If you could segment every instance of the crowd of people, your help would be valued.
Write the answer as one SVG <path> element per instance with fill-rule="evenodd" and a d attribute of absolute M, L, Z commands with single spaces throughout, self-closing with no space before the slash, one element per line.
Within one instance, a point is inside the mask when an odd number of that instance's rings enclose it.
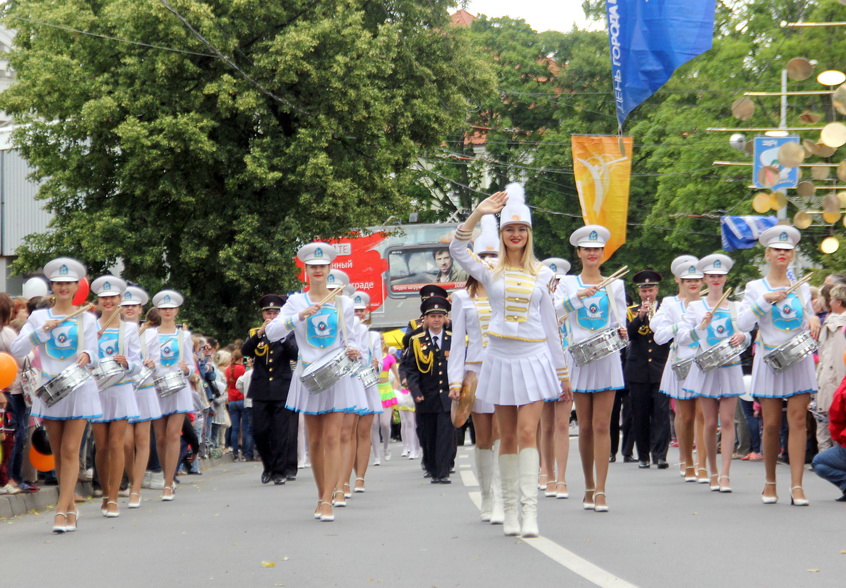
<path fill-rule="evenodd" d="M 367 491 L 367 466 L 389 460 L 392 421 L 399 420 L 404 458 L 421 458 L 422 475 L 433 484 L 451 484 L 458 429 L 471 422 L 483 521 L 502 525 L 505 536 L 538 537 L 537 496 L 569 499 L 567 475 L 571 422 L 578 421 L 578 449 L 586 488 L 583 509 L 608 513 L 607 474 L 618 453 L 642 469 L 669 469 L 668 448 L 678 446 L 679 475 L 684 482 L 707 484 L 711 491 L 730 495 L 732 459 L 763 461 L 762 502 L 777 503 L 776 463 L 788 462 L 790 504 L 809 505 L 802 483 L 806 464 L 846 493 L 846 276 L 832 273 L 818 290 L 791 273 L 800 233 L 792 227 L 776 226 L 759 235 L 767 266 L 762 278 L 748 282 L 735 302 L 725 284 L 734 262 L 724 254 L 678 256 L 670 266 L 676 291 L 666 293 L 662 273 L 650 268 L 632 274 L 639 302 L 628 301 L 622 269 L 606 278 L 601 272 L 610 231 L 596 224 L 579 228 L 569 237 L 580 267 L 577 275 L 561 257 L 538 261 L 533 252 L 532 218 L 520 185 L 514 184 L 482 201 L 454 233 L 448 255 L 467 273 L 464 288 L 449 293 L 436 283 L 422 287 L 420 315 L 407 326 L 402 349 L 388 348 L 381 334 L 370 329 L 370 296 L 353 288 L 346 273 L 330 267 L 338 252 L 328 243 L 312 242 L 298 249 L 308 287 L 289 296 L 268 294 L 258 301 L 262 324 L 223 349 L 215 338 L 194 333 L 178 319 L 184 296 L 166 288 L 150 298 L 142 288 L 108 274 L 91 282 L 94 303 L 80 306 L 77 294 L 87 270 L 76 260 L 58 257 L 43 268 L 51 294 L 23 301 L 0 293 L 0 351 L 14 356 L 20 375 L 0 398 L 6 435 L 0 494 L 37 491 L 36 474 L 27 459 L 30 443 L 53 455 L 52 471 L 43 474 L 60 486 L 52 531 L 75 532 L 79 518 L 75 488 L 79 477 L 93 473 L 102 492 L 101 515 L 119 518 L 122 496 L 128 509 L 140 507 L 144 488 L 160 490 L 160 501 L 174 501 L 179 475 L 200 475 L 200 458 L 228 453 L 238 461 L 261 461 L 261 484 L 285 485 L 310 465 L 316 488 L 315 520 L 330 522 L 353 495 Z"/>

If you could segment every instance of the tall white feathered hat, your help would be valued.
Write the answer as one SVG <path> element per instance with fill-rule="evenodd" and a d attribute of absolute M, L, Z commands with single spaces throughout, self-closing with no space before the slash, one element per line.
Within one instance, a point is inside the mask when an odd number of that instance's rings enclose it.
<path fill-rule="evenodd" d="M 511 183 L 506 186 L 505 190 L 508 196 L 508 200 L 505 206 L 500 213 L 500 229 L 512 224 L 524 224 L 530 227 L 532 226 L 531 212 L 525 202 L 525 194 L 523 186 L 517 183 Z"/>
<path fill-rule="evenodd" d="M 495 215 L 491 214 L 486 214 L 480 219 L 481 230 L 479 235 L 474 242 L 473 251 L 476 255 L 489 254 L 497 255 L 499 251 L 499 232 Z"/>

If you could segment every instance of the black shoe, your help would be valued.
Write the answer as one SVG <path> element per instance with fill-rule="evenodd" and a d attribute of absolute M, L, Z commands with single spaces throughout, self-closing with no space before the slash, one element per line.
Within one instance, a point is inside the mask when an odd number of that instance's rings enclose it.
<path fill-rule="evenodd" d="M 280 475 L 276 475 L 273 479 L 275 485 L 283 485 L 287 482 L 286 481 L 285 477 Z"/>
<path fill-rule="evenodd" d="M 646 469 L 650 468 L 650 463 L 647 461 L 640 461 L 639 465 L 638 466 L 639 469 Z"/>
<path fill-rule="evenodd" d="M 615 463 L 616 461 L 616 455 L 611 455 L 609 458 L 609 463 Z"/>
<path fill-rule="evenodd" d="M 455 473 L 455 469 L 454 468 L 450 468 L 449 473 L 453 474 Z"/>
<path fill-rule="evenodd" d="M 451 484 L 451 482 L 450 478 L 446 477 L 445 478 L 441 478 L 440 481 L 441 484 Z"/>
<path fill-rule="evenodd" d="M 428 472 L 424 472 L 423 477 L 426 478 L 431 478 L 432 476 L 432 474 L 431 473 L 427 471 Z M 434 479 L 433 482 L 434 484 Z"/>
<path fill-rule="evenodd" d="M 838 502 L 846 502 L 846 492 L 844 492 L 844 494 L 840 497 L 836 499 L 834 499 Z"/>
<path fill-rule="evenodd" d="M 637 460 L 631 456 L 624 456 L 623 461 L 625 463 L 633 463 L 637 462 Z"/>
<path fill-rule="evenodd" d="M 668 469 L 669 465 L 667 461 L 660 458 L 657 462 L 657 468 L 662 470 L 664 469 Z"/>
<path fill-rule="evenodd" d="M 430 484 L 440 484 L 441 482 L 440 478 L 432 478 L 430 482 Z"/>
<path fill-rule="evenodd" d="M 264 471 L 261 475 L 261 483 L 264 484 L 268 484 L 271 480 L 272 476 L 270 472 Z"/>
<path fill-rule="evenodd" d="M 287 481 L 295 481 L 296 479 L 296 475 L 294 474 L 287 474 L 286 473 L 285 478 Z"/>

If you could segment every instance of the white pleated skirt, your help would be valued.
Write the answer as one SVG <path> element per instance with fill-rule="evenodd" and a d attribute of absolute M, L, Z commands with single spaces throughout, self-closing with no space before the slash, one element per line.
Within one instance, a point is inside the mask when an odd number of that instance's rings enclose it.
<path fill-rule="evenodd" d="M 300 377 L 303 371 L 302 362 L 299 362 L 291 380 L 286 404 L 286 408 L 299 413 L 316 415 L 334 412 L 342 412 L 347 413 L 356 412 L 368 405 L 364 389 L 359 380 L 351 375 L 345 376 L 338 382 L 324 391 L 317 394 L 311 394 L 301 382 Z"/>
<path fill-rule="evenodd" d="M 360 415 L 379 414 L 384 413 L 380 393 L 377 385 L 364 388 L 366 404 L 362 409 L 358 411 Z"/>
<path fill-rule="evenodd" d="M 740 396 L 745 393 L 741 363 L 713 369 L 704 373 L 694 361 L 687 377 L 682 386 L 684 391 L 696 397 L 700 397 L 716 399 Z"/>
<path fill-rule="evenodd" d="M 609 390 L 620 390 L 625 388 L 620 352 L 616 351 L 608 356 L 590 363 L 583 366 L 577 366 L 573 361 L 571 369 L 571 385 L 573 392 L 589 394 Z"/>
<path fill-rule="evenodd" d="M 66 420 L 81 419 L 90 420 L 100 418 L 103 414 L 99 392 L 93 378 L 87 381 L 74 391 L 51 407 L 47 407 L 38 397 L 32 396 L 31 416 L 39 418 L 54 420 Z"/>
<path fill-rule="evenodd" d="M 158 397 L 156 393 L 154 385 L 149 384 L 135 391 L 136 404 L 138 408 L 138 418 L 130 420 L 134 423 L 156 420 L 162 417 L 162 413 Z"/>
<path fill-rule="evenodd" d="M 751 389 L 753 397 L 764 398 L 787 398 L 795 395 L 807 393 L 816 393 L 818 389 L 813 355 L 807 356 L 780 374 L 775 373 L 764 360 L 764 356 L 759 345 L 756 351 L 753 363 Z"/>
<path fill-rule="evenodd" d="M 189 386 L 185 386 L 178 391 L 163 398 L 157 395 L 158 401 L 162 416 L 167 416 L 178 413 L 188 413 L 194 411 L 192 393 Z"/>
<path fill-rule="evenodd" d="M 543 342 L 528 342 L 494 337 L 490 337 L 487 346 L 477 388 L 477 399 L 492 405 L 511 406 L 519 406 L 560 397 L 561 389 L 547 344 Z"/>
<path fill-rule="evenodd" d="M 103 423 L 121 420 L 128 420 L 133 421 L 139 417 L 139 411 L 136 400 L 131 381 L 127 381 L 108 388 L 99 392 L 102 410 L 102 417 L 91 419 L 92 423 Z"/>
<path fill-rule="evenodd" d="M 685 381 L 690 378 L 690 373 L 684 381 L 679 381 L 675 373 L 672 369 L 671 362 L 667 361 L 663 372 L 659 390 L 662 393 L 672 398 L 680 400 L 690 400 L 696 398 L 693 394 L 684 390 L 683 386 Z M 691 364 L 691 371 L 695 364 Z"/>

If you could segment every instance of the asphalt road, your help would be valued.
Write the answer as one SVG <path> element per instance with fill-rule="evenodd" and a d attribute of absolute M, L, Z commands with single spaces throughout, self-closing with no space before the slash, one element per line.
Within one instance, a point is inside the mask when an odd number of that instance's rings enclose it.
<path fill-rule="evenodd" d="M 354 495 L 346 508 L 335 508 L 336 522 L 323 524 L 312 518 L 316 497 L 309 469 L 301 470 L 298 480 L 280 487 L 260 485 L 258 463 L 230 463 L 209 470 L 201 477 L 184 477 L 173 503 L 159 502 L 157 491 L 145 490 L 142 509 L 123 509 L 119 519 L 102 518 L 97 500 L 82 505 L 78 532 L 53 536 L 51 511 L 0 522 L 0 570 L 3 586 L 29 586 L 60 582 L 75 586 L 291 586 L 399 586 L 408 587 L 491 586 L 681 586 L 698 587 L 843 586 L 846 582 L 846 504 L 833 502 L 838 490 L 807 471 L 805 487 L 812 506 L 803 508 L 789 506 L 787 467 L 779 466 L 779 504 L 766 507 L 758 498 L 763 486 L 763 463 L 734 462 L 732 473 L 733 494 L 710 493 L 705 485 L 685 484 L 674 470 L 638 470 L 635 464 L 611 464 L 608 488 L 609 513 L 593 513 L 580 508 L 583 485 L 575 444 L 571 444 L 570 500 L 539 497 L 540 539 L 504 538 L 501 527 L 479 523 L 471 448 L 460 448 L 452 485 L 432 485 L 421 477 L 420 462 L 399 458 L 399 445 L 393 444 L 394 459 L 367 471 L 367 493 Z"/>

